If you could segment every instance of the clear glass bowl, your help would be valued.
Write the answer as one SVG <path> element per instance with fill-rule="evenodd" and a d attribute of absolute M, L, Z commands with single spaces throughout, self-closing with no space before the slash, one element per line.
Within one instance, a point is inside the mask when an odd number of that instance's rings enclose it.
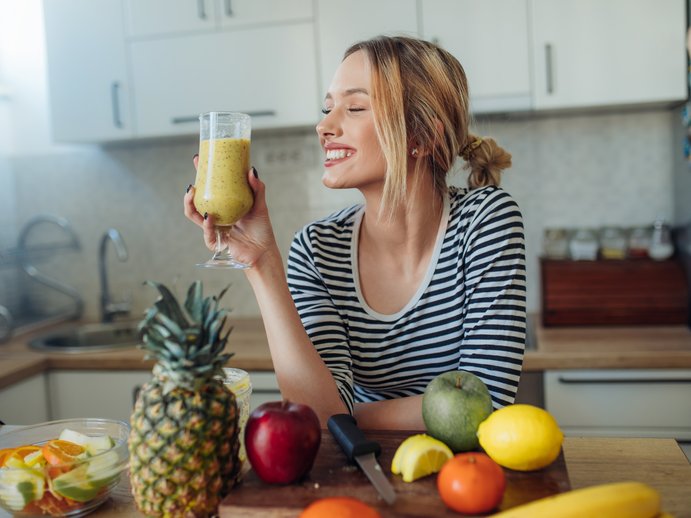
<path fill-rule="evenodd" d="M 129 426 L 122 421 L 92 418 L 53 421 L 24 427 L 0 435 L 0 506 L 14 516 L 61 516 L 78 517 L 89 513 L 105 501 L 117 485 L 128 464 L 128 446 Z M 110 446 L 102 444 L 87 445 L 73 460 L 68 460 L 71 452 L 61 453 L 45 447 L 48 442 L 59 438 L 65 428 L 93 438 L 107 436 L 112 439 Z M 39 448 L 27 448 L 17 452 L 17 447 L 32 445 Z"/>

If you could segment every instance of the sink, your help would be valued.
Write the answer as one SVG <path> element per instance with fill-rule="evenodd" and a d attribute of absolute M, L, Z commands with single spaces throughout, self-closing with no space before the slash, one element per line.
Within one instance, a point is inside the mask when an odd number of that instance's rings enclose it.
<path fill-rule="evenodd" d="M 140 343 L 140 338 L 136 322 L 117 322 L 113 323 L 97 323 L 61 328 L 37 337 L 29 341 L 29 346 L 34 349 L 42 351 L 72 353 L 98 351 L 134 347 Z"/>

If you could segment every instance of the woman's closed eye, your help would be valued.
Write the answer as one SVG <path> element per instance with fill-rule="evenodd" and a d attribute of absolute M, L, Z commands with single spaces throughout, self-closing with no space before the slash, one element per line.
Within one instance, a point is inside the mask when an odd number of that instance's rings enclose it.
<path fill-rule="evenodd" d="M 353 107 L 345 109 L 349 112 L 354 113 L 366 111 L 366 108 L 358 107 Z M 322 108 L 321 112 L 323 113 L 321 114 L 327 115 L 331 113 L 332 109 L 330 108 Z"/>

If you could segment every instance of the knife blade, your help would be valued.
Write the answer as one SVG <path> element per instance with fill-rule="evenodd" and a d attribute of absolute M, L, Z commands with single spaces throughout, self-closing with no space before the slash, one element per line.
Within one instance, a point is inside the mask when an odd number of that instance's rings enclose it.
<path fill-rule="evenodd" d="M 384 474 L 376 458 L 382 452 L 379 443 L 367 439 L 362 431 L 358 428 L 355 418 L 348 414 L 337 414 L 330 417 L 327 422 L 328 428 L 350 462 L 355 462 L 366 475 L 381 497 L 391 506 L 396 500 L 396 494 L 391 484 Z"/>

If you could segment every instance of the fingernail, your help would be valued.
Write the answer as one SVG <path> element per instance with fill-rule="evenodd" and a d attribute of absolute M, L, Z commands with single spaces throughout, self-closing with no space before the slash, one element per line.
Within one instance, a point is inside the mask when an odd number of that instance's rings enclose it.
<path fill-rule="evenodd" d="M 193 156 L 193 160 L 199 157 L 199 156 L 196 152 Z"/>
<path fill-rule="evenodd" d="M 205 212 L 204 215 L 204 220 L 207 220 L 208 218 L 208 212 Z"/>
<path fill-rule="evenodd" d="M 192 184 L 189 184 L 186 189 L 186 192 L 187 194 L 192 187 Z"/>
<path fill-rule="evenodd" d="M 253 165 L 252 170 L 253 174 L 255 178 L 258 178 L 258 173 L 255 167 Z"/>

